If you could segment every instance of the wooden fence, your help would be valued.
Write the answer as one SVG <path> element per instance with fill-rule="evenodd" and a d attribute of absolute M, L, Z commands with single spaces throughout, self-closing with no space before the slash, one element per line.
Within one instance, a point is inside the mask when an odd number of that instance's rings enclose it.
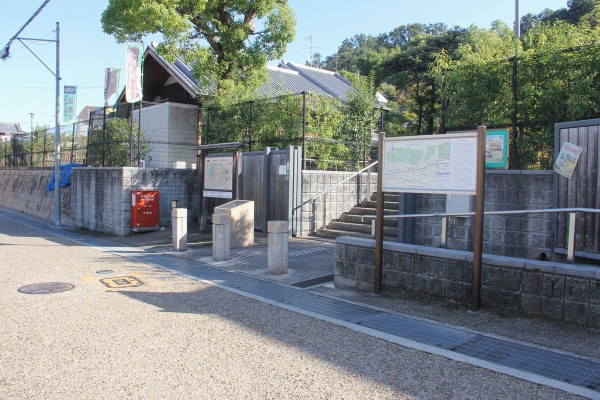
<path fill-rule="evenodd" d="M 600 159 L 599 155 L 600 143 L 600 119 L 587 120 L 555 124 L 555 161 L 562 147 L 563 143 L 568 142 L 582 148 L 582 151 L 571 179 L 555 174 L 555 194 L 554 205 L 558 208 L 580 207 L 585 208 L 600 208 L 600 197 L 598 190 L 600 183 L 598 172 Z M 592 213 L 577 213 L 575 240 L 575 256 L 593 259 L 600 259 L 600 215 Z M 555 252 L 560 253 L 566 253 L 568 217 L 566 213 L 559 213 L 556 219 Z"/>

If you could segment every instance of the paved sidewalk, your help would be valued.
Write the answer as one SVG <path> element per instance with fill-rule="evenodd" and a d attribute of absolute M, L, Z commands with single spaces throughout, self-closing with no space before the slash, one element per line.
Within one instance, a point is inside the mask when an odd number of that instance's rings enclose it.
<path fill-rule="evenodd" d="M 188 252 L 176 254 L 171 252 L 168 243 L 168 232 L 158 232 L 122 238 L 107 238 L 112 241 L 136 247 L 112 246 L 103 239 L 66 231 L 57 231 L 25 217 L 4 212 L 0 208 L 0 244 L 3 230 L 2 223 L 19 220 L 41 229 L 42 237 L 46 232 L 48 241 L 55 233 L 65 238 L 72 238 L 82 244 L 93 245 L 108 251 L 158 266 L 190 276 L 206 280 L 248 297 L 277 305 L 281 308 L 295 311 L 327 320 L 351 329 L 394 342 L 393 338 L 398 332 L 388 330 L 390 315 L 394 318 L 396 330 L 412 324 L 418 328 L 431 326 L 431 322 L 417 317 L 407 319 L 401 315 L 391 313 L 387 310 L 400 311 L 407 315 L 431 316 L 437 312 L 437 320 L 445 323 L 433 323 L 445 333 L 440 338 L 454 337 L 461 341 L 482 337 L 486 340 L 495 340 L 494 336 L 480 336 L 471 330 L 478 325 L 499 330 L 504 335 L 519 339 L 519 333 L 511 332 L 516 327 L 518 331 L 530 336 L 531 341 L 547 346 L 557 343 L 559 347 L 571 352 L 597 357 L 599 332 L 563 324 L 549 324 L 544 321 L 501 317 L 488 314 L 469 315 L 460 309 L 449 309 L 439 305 L 408 301 L 388 296 L 375 296 L 368 293 L 334 289 L 329 283 L 308 291 L 269 282 L 276 280 L 292 284 L 305 281 L 309 276 L 327 276 L 322 274 L 333 268 L 333 261 L 328 261 L 327 256 L 334 257 L 331 244 L 296 239 L 290 246 L 290 252 L 298 252 L 299 256 L 290 258 L 290 273 L 285 277 L 270 276 L 256 266 L 263 261 L 265 245 L 264 240 L 257 240 L 258 244 L 247 250 L 251 257 L 238 255 L 227 265 L 216 265 L 206 258 L 207 238 L 194 234 L 190 237 L 191 246 Z M 517 397 L 538 398 L 569 398 L 564 392 L 490 372 L 484 372 L 478 368 L 418 352 L 420 358 L 436 360 L 436 367 L 425 362 L 417 367 L 418 363 L 410 367 L 411 350 L 403 347 L 398 347 L 391 353 L 385 353 L 382 359 L 373 359 L 373 348 L 361 357 L 368 370 L 358 368 L 368 381 L 374 378 L 373 371 L 377 371 L 385 382 L 390 373 L 394 374 L 391 392 L 381 391 L 363 392 L 360 384 L 355 392 L 346 393 L 334 383 L 337 389 L 332 392 L 313 392 L 309 398 L 319 397 L 348 398 L 402 398 L 406 396 L 428 398 L 511 398 Z M 194 309 L 207 299 L 187 295 L 185 288 L 188 283 L 184 278 L 172 279 L 166 274 L 163 283 L 168 283 L 171 292 L 162 294 L 154 288 L 113 289 L 133 299 L 152 305 L 170 313 L 188 313 L 188 304 Z M 346 330 L 339 339 L 340 343 L 331 343 L 312 354 L 320 355 L 336 353 L 335 357 L 328 359 L 335 364 L 343 365 L 345 369 L 357 371 L 353 363 L 348 364 L 341 360 L 362 349 L 356 349 L 350 344 L 354 335 L 362 336 L 360 347 L 374 339 L 362 334 Z M 271 329 L 283 329 L 282 340 L 289 343 L 287 323 L 303 317 L 295 313 L 282 312 L 286 322 L 283 326 L 267 328 L 271 335 Z M 303 324 L 301 342 L 308 341 L 314 343 L 309 333 L 313 330 L 313 324 L 322 324 L 309 317 Z M 279 392 L 275 397 L 295 398 L 295 387 L 281 383 L 289 391 Z M 445 368 L 450 365 L 456 376 L 440 386 L 439 379 L 450 371 Z M 482 378 L 481 373 L 491 375 L 485 378 L 485 385 L 478 384 L 472 385 L 466 382 L 473 382 L 473 375 Z M 364 303 L 370 303 L 369 308 L 357 303 L 340 302 L 340 296 Z M 248 394 L 244 398 L 273 398 L 268 396 Z M 596 397 L 593 390 L 579 392 L 591 397 Z M 464 325 L 468 329 L 459 329 L 445 324 Z M 390 338 L 370 331 L 386 332 L 387 328 Z M 346 317 L 339 313 L 340 307 L 350 313 Z M 382 370 L 376 365 L 383 361 L 388 367 Z M 439 374 L 430 374 L 422 368 L 437 370 Z M 564 365 L 554 365 L 551 369 L 564 370 Z M 384 326 L 376 327 L 379 320 L 387 321 Z M 301 374 L 294 376 L 302 382 L 306 378 Z M 596 368 L 595 360 L 590 360 L 592 371 Z M 5 381 L 0 373 L 0 391 Z M 58 239 L 63 246 L 73 246 L 65 243 L 64 239 Z M 407 377 L 415 381 L 413 385 L 407 383 Z M 148 276 L 164 274 L 146 272 Z M 533 384 L 534 391 L 524 389 Z M 249 318 L 243 305 L 242 314 Z M 253 306 L 248 305 L 248 314 L 252 311 Z M 518 342 L 509 342 L 517 346 L 522 351 Z M 299 259 L 293 268 L 293 258 Z M 252 259 L 248 263 L 244 265 L 244 259 Z M 2 280 L 7 279 L 3 269 Z M 432 337 L 433 330 L 424 339 Z M 28 232 L 24 236 L 36 237 Z M 316 297 L 310 292 L 322 294 Z M 142 280 L 153 281 L 145 276 Z M 342 353 L 337 353 L 338 344 Z M 581 362 L 585 363 L 586 359 L 581 357 Z M 116 259 L 112 255 L 111 264 Z M 10 306 L 10 302 L 0 306 Z M 242 261 L 236 264 L 233 260 Z M 447 357 L 452 355 L 442 354 Z"/>
<path fill-rule="evenodd" d="M 335 243 L 331 242 L 298 238 L 290 238 L 288 245 L 288 274 L 274 275 L 267 272 L 267 258 L 268 248 L 267 237 L 257 232 L 255 234 L 255 243 L 251 246 L 231 249 L 231 259 L 223 262 L 215 262 L 212 257 L 212 235 L 208 233 L 199 233 L 196 225 L 191 225 L 188 229 L 188 250 L 181 252 L 172 252 L 171 235 L 169 230 L 140 233 L 130 236 L 109 238 L 109 240 L 126 245 L 138 247 L 150 252 L 164 254 L 206 264 L 247 275 L 301 287 L 305 287 L 333 281 L 333 268 L 335 261 Z"/>

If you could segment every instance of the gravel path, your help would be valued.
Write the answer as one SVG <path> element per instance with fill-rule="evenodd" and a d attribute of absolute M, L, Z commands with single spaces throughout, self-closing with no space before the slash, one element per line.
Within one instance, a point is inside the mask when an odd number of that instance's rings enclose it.
<path fill-rule="evenodd" d="M 32 230 L 0 216 L 0 399 L 352 399 L 515 399 L 559 399 L 578 398 L 557 390 L 396 345 L 331 324 L 253 300 L 177 275 Z M 56 294 L 30 295 L 17 292 L 18 287 L 39 282 L 67 282 L 76 285 L 74 290 Z M 99 278 L 133 276 L 144 283 L 141 287 L 110 289 L 100 283 Z M 95 271 L 108 269 L 115 271 L 109 275 L 99 275 Z"/>

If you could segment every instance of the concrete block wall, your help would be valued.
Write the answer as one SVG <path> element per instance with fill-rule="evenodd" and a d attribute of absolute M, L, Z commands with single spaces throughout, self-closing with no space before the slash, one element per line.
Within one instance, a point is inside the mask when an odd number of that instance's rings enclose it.
<path fill-rule="evenodd" d="M 483 254 L 481 302 L 483 308 L 502 313 L 513 313 L 565 321 L 600 329 L 600 268 L 592 266 L 573 265 L 533 260 L 528 260 Z M 384 242 L 382 279 L 383 291 L 399 292 L 413 298 L 434 298 L 451 303 L 470 304 L 472 291 L 472 253 L 468 252 L 397 243 Z M 374 283 L 374 239 L 342 237 L 336 240 L 335 285 L 339 287 L 352 287 L 372 291 Z"/>
<path fill-rule="evenodd" d="M 304 170 L 302 174 L 302 198 L 301 227 L 301 235 L 306 236 L 310 235 L 323 226 L 324 202 L 328 202 L 325 212 L 325 225 L 369 197 L 372 192 L 376 191 L 376 185 L 377 173 L 368 174 L 364 173 L 349 180 L 336 187 L 328 193 L 318 197 L 313 206 L 312 202 L 304 203 L 313 197 L 329 189 L 353 175 L 353 172 L 343 172 L 321 171 Z M 371 183 L 369 191 L 368 185 L 369 179 Z"/>
<path fill-rule="evenodd" d="M 188 208 L 188 220 L 197 219 L 197 173 L 193 170 L 169 169 L 113 168 L 74 168 L 72 185 L 73 197 L 73 206 L 76 211 L 75 226 L 122 236 L 131 234 L 131 190 L 159 190 L 160 226 L 170 226 L 171 200 L 178 200 L 178 208 Z"/>
<path fill-rule="evenodd" d="M 7 169 L 0 169 L 0 205 L 5 207 L 44 219 L 54 221 L 55 219 L 55 191 L 47 192 L 46 188 L 54 172 L 54 168 L 11 168 Z M 71 200 L 71 192 L 69 188 L 61 189 L 61 223 L 68 226 L 72 226 L 72 219 L 70 202 Z"/>
<path fill-rule="evenodd" d="M 124 171 L 124 186 L 131 190 L 158 190 L 160 194 L 160 222 L 161 226 L 170 226 L 171 200 L 178 200 L 178 208 L 188 208 L 188 220 L 197 220 L 198 216 L 197 208 L 199 203 L 198 194 L 198 181 L 197 170 L 169 169 L 151 169 L 129 168 Z"/>
<path fill-rule="evenodd" d="M 123 236 L 131 232 L 130 226 L 131 220 L 130 214 L 131 202 L 128 189 L 124 184 L 124 168 L 73 168 L 71 188 L 72 196 L 72 205 L 74 216 L 73 221 L 75 227 L 81 228 Z"/>
<path fill-rule="evenodd" d="M 521 214 L 509 216 L 484 216 L 484 238 L 483 249 L 485 253 L 525 258 L 534 260 L 552 256 L 553 238 L 553 222 L 554 214 Z M 487 170 L 485 178 L 485 212 L 553 208 L 553 171 L 503 171 Z M 447 248 L 473 251 L 473 218 L 463 218 L 455 217 L 449 219 Z M 415 244 L 427 246 L 440 247 L 441 218 L 421 218 L 415 220 Z M 445 195 L 415 195 L 416 213 L 424 213 L 445 212 Z"/>
<path fill-rule="evenodd" d="M 484 240 L 483 249 L 485 253 L 532 259 L 554 258 L 559 259 L 563 256 L 552 254 L 553 240 L 553 214 L 523 214 L 511 216 L 485 216 L 484 221 Z M 485 211 L 499 211 L 553 208 L 553 171 L 521 171 L 487 170 L 485 178 Z M 326 195 L 318 197 L 314 205 L 310 203 L 302 205 L 301 235 L 306 236 L 312 234 L 323 225 L 323 214 L 324 199 L 328 200 L 325 215 L 325 223 L 327 224 L 369 197 L 366 184 L 368 179 L 367 174 L 362 174 L 360 183 L 354 178 L 336 188 Z M 302 203 L 354 174 L 349 172 L 303 171 Z M 458 250 L 473 251 L 473 218 L 464 218 L 454 217 L 449 219 L 448 228 L 447 247 Z M 441 217 L 414 218 L 414 244 L 426 246 L 439 247 L 441 242 Z M 415 194 L 415 213 L 442 213 L 446 211 L 446 195 Z M 376 173 L 371 173 L 370 178 L 372 191 L 376 190 Z"/>

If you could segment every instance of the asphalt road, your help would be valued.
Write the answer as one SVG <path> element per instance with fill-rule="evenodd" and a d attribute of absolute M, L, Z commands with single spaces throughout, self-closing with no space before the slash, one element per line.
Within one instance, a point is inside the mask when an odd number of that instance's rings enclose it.
<path fill-rule="evenodd" d="M 0 399 L 410 399 L 568 399 L 577 397 L 558 390 L 397 345 L 332 324 L 257 301 L 140 263 L 31 229 L 0 216 Z M 75 289 L 53 294 L 24 294 L 17 291 L 21 286 L 43 282 L 61 282 L 73 284 Z M 110 288 L 99 280 L 116 279 L 106 283 L 141 282 L 141 286 Z M 103 270 L 112 270 L 107 274 L 96 273 Z"/>

